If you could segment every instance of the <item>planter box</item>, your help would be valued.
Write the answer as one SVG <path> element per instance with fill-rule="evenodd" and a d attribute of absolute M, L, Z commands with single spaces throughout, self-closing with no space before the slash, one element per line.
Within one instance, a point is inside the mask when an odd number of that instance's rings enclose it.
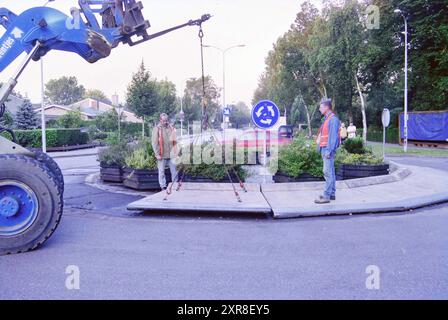
<path fill-rule="evenodd" d="M 136 190 L 142 191 L 151 190 L 160 190 L 158 175 L 158 170 L 141 170 L 126 168 L 124 168 L 123 173 L 123 179 L 124 177 L 123 184 L 127 187 Z M 171 175 L 168 169 L 165 174 L 166 175 L 167 183 L 171 183 Z"/>
<path fill-rule="evenodd" d="M 389 170 L 390 168 L 388 164 L 383 164 L 379 165 L 341 165 L 340 167 L 336 172 L 336 177 L 338 181 L 343 180 L 347 180 L 363 178 L 386 175 L 390 174 Z M 282 183 L 305 182 L 313 182 L 324 181 L 324 178 L 317 178 L 305 173 L 298 178 L 294 178 L 290 177 L 285 174 L 281 173 L 277 173 L 274 177 L 275 183 Z"/>
<path fill-rule="evenodd" d="M 338 175 L 344 180 L 348 180 L 353 179 L 364 178 L 376 176 L 388 175 L 390 168 L 389 164 L 382 164 L 380 165 L 341 165 L 340 170 L 339 168 Z"/>
<path fill-rule="evenodd" d="M 322 178 L 315 177 L 307 173 L 303 174 L 296 178 L 289 177 L 288 175 L 281 173 L 277 173 L 274 177 L 274 182 L 277 183 L 285 183 L 304 182 L 317 182 L 324 181 L 324 179 Z"/>
<path fill-rule="evenodd" d="M 102 181 L 107 182 L 111 182 L 122 183 L 123 181 L 123 171 L 121 167 L 117 166 L 109 166 L 101 164 L 100 167 L 100 177 Z"/>
<path fill-rule="evenodd" d="M 230 183 L 230 182 L 227 176 L 222 179 L 218 181 L 212 179 L 207 177 L 199 176 L 194 177 L 187 174 L 186 174 L 183 180 L 183 182 L 194 183 Z M 238 183 L 239 182 L 237 177 L 235 174 L 231 173 L 230 174 L 231 178 L 234 183 Z"/>

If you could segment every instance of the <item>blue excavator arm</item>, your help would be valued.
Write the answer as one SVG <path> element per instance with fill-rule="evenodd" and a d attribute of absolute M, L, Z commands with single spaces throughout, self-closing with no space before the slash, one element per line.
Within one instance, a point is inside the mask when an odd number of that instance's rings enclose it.
<path fill-rule="evenodd" d="M 173 31 L 189 26 L 199 26 L 210 18 L 210 15 L 203 15 L 199 20 L 191 20 L 185 23 L 149 36 L 147 31 L 150 27 L 150 23 L 144 19 L 142 11 L 143 7 L 142 3 L 135 0 L 79 0 L 79 8 L 71 8 L 71 17 L 51 7 L 37 7 L 31 8 L 18 15 L 5 8 L 0 8 L 0 25 L 7 30 L 0 39 L 0 73 L 19 57 L 22 53 L 26 52 L 27 56 L 17 72 L 0 90 L 0 106 L 4 104 L 7 98 L 17 84 L 18 79 L 30 60 L 38 60 L 51 50 L 56 50 L 76 53 L 87 61 L 93 63 L 110 55 L 111 51 L 121 43 L 127 44 L 131 46 L 159 37 Z"/>

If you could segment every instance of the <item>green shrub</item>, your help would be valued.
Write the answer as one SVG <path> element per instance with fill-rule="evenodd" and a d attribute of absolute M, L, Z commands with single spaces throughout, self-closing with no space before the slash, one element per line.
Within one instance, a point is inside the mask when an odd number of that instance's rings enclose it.
<path fill-rule="evenodd" d="M 205 153 L 209 154 L 214 158 L 214 151 L 222 147 L 222 163 L 214 163 L 208 164 L 203 161 L 199 164 L 194 164 L 193 159 L 193 152 L 190 152 L 188 160 L 184 155 L 183 160 L 184 164 L 180 165 L 186 174 L 192 177 L 202 177 L 211 179 L 215 181 L 220 181 L 228 178 L 227 171 L 233 176 L 233 169 L 237 173 L 241 180 L 245 180 L 248 174 L 241 164 L 236 164 L 236 155 L 237 149 L 233 147 L 233 154 L 227 156 L 227 158 L 232 158 L 233 160 L 232 164 L 226 162 L 226 158 L 225 147 L 214 142 L 206 142 L 199 146 L 190 145 L 190 151 L 194 151 L 194 148 L 200 149 L 201 154 L 205 149 Z M 245 150 L 244 159 L 247 164 L 248 152 Z"/>
<path fill-rule="evenodd" d="M 358 165 L 377 165 L 383 163 L 383 159 L 375 154 L 369 150 L 362 154 L 355 154 L 347 152 L 344 148 L 340 148 L 336 154 L 335 165 L 337 169 L 341 165 L 347 164 Z"/>
<path fill-rule="evenodd" d="M 125 160 L 127 156 L 131 153 L 131 149 L 127 143 L 122 143 L 120 144 L 114 145 L 101 149 L 98 154 L 100 163 L 103 165 L 112 166 L 117 166 L 124 167 L 126 163 Z"/>
<path fill-rule="evenodd" d="M 288 175 L 290 177 L 296 178 L 305 173 L 307 173 L 315 177 L 323 177 L 323 162 L 321 154 L 317 151 L 317 147 L 315 141 L 310 141 L 303 137 L 297 137 L 291 144 L 280 148 L 278 156 L 278 172 Z M 344 164 L 377 165 L 383 162 L 381 158 L 373 154 L 370 148 L 364 147 L 361 138 L 361 144 L 357 138 L 354 142 L 348 149 L 362 153 L 349 153 L 346 148 L 339 148 L 336 154 L 335 161 L 335 168 L 337 169 Z M 277 159 L 272 159 L 274 165 Z"/>
<path fill-rule="evenodd" d="M 83 121 L 81 112 L 78 110 L 74 110 L 70 111 L 66 114 L 60 117 L 57 122 L 58 126 L 62 128 L 72 129 L 73 128 L 78 128 L 82 127 Z"/>
<path fill-rule="evenodd" d="M 357 154 L 362 154 L 366 153 L 366 150 L 363 139 L 359 137 L 355 138 L 346 140 L 343 146 L 348 152 L 348 153 Z"/>
<path fill-rule="evenodd" d="M 105 132 L 93 132 L 89 133 L 91 140 L 102 141 L 106 141 L 109 136 L 109 134 Z"/>
<path fill-rule="evenodd" d="M 138 144 L 138 146 L 131 150 L 129 154 L 124 159 L 126 167 L 139 170 L 144 169 L 149 170 L 153 170 L 157 169 L 157 160 L 153 151 L 151 143 L 149 140 L 145 139 Z"/>
<path fill-rule="evenodd" d="M 81 129 L 47 129 L 46 132 L 47 147 L 58 147 L 80 145 L 87 144 L 89 141 L 89 137 L 88 133 L 81 132 Z M 15 130 L 14 132 L 18 141 L 18 144 L 24 147 L 29 148 L 42 148 L 42 130 Z M 11 140 L 11 137 L 7 134 L 3 136 Z"/>
<path fill-rule="evenodd" d="M 292 177 L 296 178 L 305 173 L 307 173 L 315 177 L 323 177 L 322 167 L 323 169 L 323 162 L 321 154 L 317 150 L 316 142 L 309 141 L 303 137 L 297 137 L 291 144 L 280 148 L 278 158 L 279 159 L 273 159 L 273 163 L 277 160 L 278 162 L 278 171 Z"/>

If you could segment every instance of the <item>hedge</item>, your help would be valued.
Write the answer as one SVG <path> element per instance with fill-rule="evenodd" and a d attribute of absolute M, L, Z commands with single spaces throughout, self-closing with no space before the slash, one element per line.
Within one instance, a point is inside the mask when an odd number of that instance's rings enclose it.
<path fill-rule="evenodd" d="M 71 146 L 87 144 L 89 141 L 89 134 L 81 131 L 80 129 L 46 129 L 46 135 L 47 147 L 56 147 Z M 42 134 L 41 130 L 15 130 L 14 132 L 19 144 L 24 147 L 31 148 L 42 148 Z M 11 139 L 10 135 L 7 133 L 3 133 L 2 136 Z"/>
<path fill-rule="evenodd" d="M 399 143 L 399 129 L 397 128 L 388 128 L 386 131 L 386 142 L 388 143 L 395 144 Z M 368 133 L 367 140 L 373 142 L 383 142 L 383 131 L 381 130 L 368 130 Z M 362 129 L 360 133 L 362 137 Z"/>

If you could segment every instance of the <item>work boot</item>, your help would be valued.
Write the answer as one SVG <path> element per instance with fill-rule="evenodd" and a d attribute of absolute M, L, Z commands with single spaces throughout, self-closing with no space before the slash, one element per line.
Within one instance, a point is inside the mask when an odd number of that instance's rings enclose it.
<path fill-rule="evenodd" d="M 327 204 L 331 202 L 330 199 L 323 196 L 320 196 L 319 198 L 315 200 L 315 203 L 318 204 Z"/>

